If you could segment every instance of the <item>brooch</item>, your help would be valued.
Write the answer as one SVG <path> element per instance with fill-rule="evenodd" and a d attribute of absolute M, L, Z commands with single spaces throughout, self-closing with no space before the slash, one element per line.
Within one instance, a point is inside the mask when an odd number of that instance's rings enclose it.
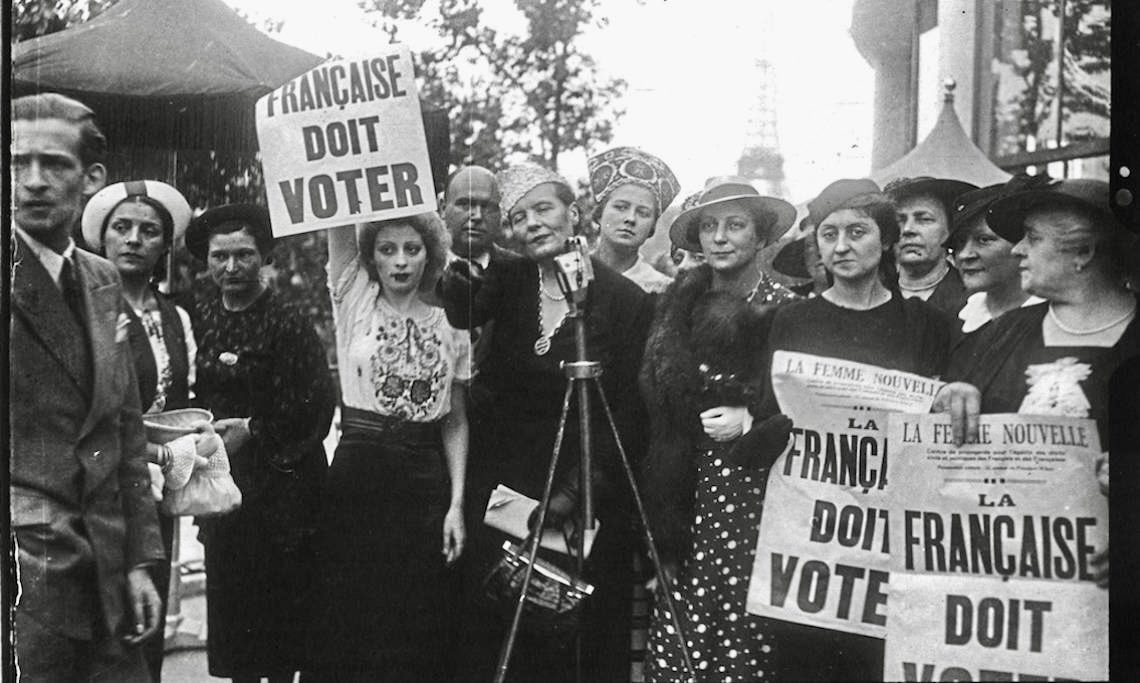
<path fill-rule="evenodd" d="M 236 353 L 228 352 L 223 352 L 218 356 L 218 360 L 223 364 L 227 366 L 234 366 L 238 361 L 238 357 Z"/>

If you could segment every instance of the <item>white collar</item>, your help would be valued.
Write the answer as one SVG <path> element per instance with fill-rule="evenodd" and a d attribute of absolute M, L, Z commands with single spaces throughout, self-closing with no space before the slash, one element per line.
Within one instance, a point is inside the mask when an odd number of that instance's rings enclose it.
<path fill-rule="evenodd" d="M 64 259 L 71 259 L 76 249 L 75 242 L 69 237 L 67 245 L 62 254 L 56 252 L 28 234 L 18 226 L 14 229 L 32 251 L 51 277 L 56 286 L 60 286 L 60 276 Z"/>

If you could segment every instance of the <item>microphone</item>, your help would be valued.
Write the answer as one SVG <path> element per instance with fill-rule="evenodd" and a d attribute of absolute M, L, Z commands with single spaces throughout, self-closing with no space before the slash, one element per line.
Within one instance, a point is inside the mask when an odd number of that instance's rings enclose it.
<path fill-rule="evenodd" d="M 594 280 L 594 273 L 588 250 L 588 245 L 586 239 L 580 235 L 567 239 L 565 253 L 559 255 L 554 258 L 555 272 L 560 289 L 570 303 L 575 306 L 584 303 L 588 292 L 589 284 Z"/>

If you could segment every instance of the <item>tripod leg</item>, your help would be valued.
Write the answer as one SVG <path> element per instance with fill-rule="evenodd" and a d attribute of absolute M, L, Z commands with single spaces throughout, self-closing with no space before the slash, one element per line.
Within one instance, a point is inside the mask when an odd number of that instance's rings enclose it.
<path fill-rule="evenodd" d="M 510 626 L 499 656 L 494 683 L 503 683 L 506 677 L 510 660 L 514 647 L 535 563 L 543 527 L 550 502 L 557 465 L 565 430 L 573 388 L 573 382 L 567 382 L 559 425 L 544 487 L 544 492 L 538 508 L 537 533 L 531 534 L 519 553 L 528 552 L 528 560 L 523 575 L 520 592 L 515 608 Z"/>
<path fill-rule="evenodd" d="M 637 485 L 636 478 L 621 440 L 611 409 L 600 382 L 594 379 L 595 385 L 615 442 L 620 459 L 630 487 L 641 523 L 650 557 L 653 564 L 658 583 L 662 587 L 679 643 L 685 668 L 690 680 L 695 680 L 695 672 L 685 638 L 679 612 L 673 598 L 672 586 L 664 572 L 662 563 L 656 549 L 656 544 L 651 531 L 641 495 Z"/>

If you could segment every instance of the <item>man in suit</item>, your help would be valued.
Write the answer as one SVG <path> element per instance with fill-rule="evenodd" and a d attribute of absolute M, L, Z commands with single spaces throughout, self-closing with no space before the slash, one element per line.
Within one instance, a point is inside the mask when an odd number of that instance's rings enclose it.
<path fill-rule="evenodd" d="M 41 94 L 12 101 L 12 178 L 14 202 L 12 313 L 10 327 L 11 521 L 17 550 L 20 591 L 15 612 L 16 657 L 23 681 L 150 681 L 139 643 L 160 633 L 160 601 L 149 575 L 149 567 L 165 560 L 145 457 L 145 440 L 117 270 L 106 260 L 77 249 L 70 235 L 86 199 L 104 185 L 106 143 L 87 106 L 58 94 Z"/>

